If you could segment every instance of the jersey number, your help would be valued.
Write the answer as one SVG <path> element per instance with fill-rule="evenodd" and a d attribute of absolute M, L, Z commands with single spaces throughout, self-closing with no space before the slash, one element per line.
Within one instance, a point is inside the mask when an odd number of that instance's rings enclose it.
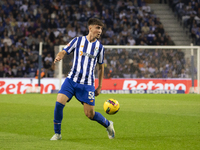
<path fill-rule="evenodd" d="M 94 92 L 90 91 L 89 91 L 88 95 L 88 99 L 94 99 Z"/>

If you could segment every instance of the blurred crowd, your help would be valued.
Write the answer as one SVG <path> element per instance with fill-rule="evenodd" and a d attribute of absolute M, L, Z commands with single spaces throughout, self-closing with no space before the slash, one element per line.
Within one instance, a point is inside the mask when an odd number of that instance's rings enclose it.
<path fill-rule="evenodd" d="M 0 77 L 37 77 L 38 71 L 38 61 L 39 43 L 43 41 L 42 66 L 42 73 L 43 77 L 55 77 L 54 72 L 55 68 L 53 61 L 55 56 L 54 51 L 54 46 L 65 45 L 74 37 L 88 34 L 87 22 L 89 18 L 94 17 L 101 19 L 105 24 L 101 38 L 99 40 L 105 45 L 175 45 L 168 34 L 166 33 L 160 20 L 147 4 L 142 0 L 72 0 L 0 0 Z M 186 68 L 187 62 L 184 58 L 184 53 L 179 50 L 170 51 L 152 50 L 133 50 L 120 49 L 116 50 L 106 50 L 105 67 L 105 78 L 118 77 L 145 77 L 143 78 L 152 77 L 177 77 L 181 76 L 182 72 L 186 73 L 187 67 Z M 63 70 L 69 71 L 71 63 L 68 63 Z"/>
<path fill-rule="evenodd" d="M 109 50 L 106 52 L 105 59 L 105 78 L 187 78 L 191 77 L 191 73 L 192 71 L 196 73 L 196 71 L 197 70 L 190 70 L 192 69 L 191 64 L 191 62 L 189 58 L 185 59 L 185 54 L 179 49 L 180 50 L 171 49 L 167 50 L 155 49 L 128 49 L 130 50 L 122 49 L 116 49 L 114 50 Z"/>
<path fill-rule="evenodd" d="M 200 1 L 198 0 L 169 0 L 170 3 L 169 4 L 175 14 L 183 27 L 183 28 L 187 28 L 189 31 L 189 35 L 191 39 L 192 37 L 192 42 L 197 45 L 200 45 Z"/>

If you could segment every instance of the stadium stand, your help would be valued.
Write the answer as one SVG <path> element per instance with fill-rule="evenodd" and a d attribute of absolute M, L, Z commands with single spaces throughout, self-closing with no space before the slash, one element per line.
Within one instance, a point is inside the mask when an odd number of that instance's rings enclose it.
<path fill-rule="evenodd" d="M 72 37 L 86 35 L 88 31 L 87 26 L 87 20 L 92 17 L 96 17 L 102 20 L 105 24 L 103 32 L 100 41 L 105 45 L 174 45 L 174 44 L 169 35 L 165 34 L 165 31 L 161 22 L 151 10 L 144 0 L 108 0 L 75 0 L 71 1 L 67 0 L 34 0 L 30 1 L 22 0 L 0 0 L 0 77 L 33 77 L 37 76 L 38 60 L 39 42 L 43 42 L 43 52 L 42 57 L 44 77 L 54 77 L 54 65 L 52 61 L 54 58 L 54 46 L 63 45 L 67 44 Z M 128 51 L 124 49 L 120 49 L 117 51 L 107 51 L 105 59 L 105 78 L 119 78 L 123 77 L 130 78 L 134 78 L 138 77 L 143 78 L 173 78 L 181 76 L 186 77 L 188 76 L 188 69 L 190 65 L 184 58 L 184 53 L 178 50 L 177 51 L 141 50 Z M 180 13 L 176 11 L 174 3 L 169 3 L 180 18 Z M 66 67 L 70 68 L 70 62 Z M 188 25 L 187 22 L 183 24 Z M 161 61 L 163 63 L 157 63 Z"/>
<path fill-rule="evenodd" d="M 169 5 L 172 9 L 175 15 L 180 22 L 180 26 L 181 24 L 186 31 L 186 34 L 190 33 L 189 34 L 190 39 L 191 38 L 193 43 L 196 45 L 200 45 L 200 1 L 198 0 L 169 0 Z"/>

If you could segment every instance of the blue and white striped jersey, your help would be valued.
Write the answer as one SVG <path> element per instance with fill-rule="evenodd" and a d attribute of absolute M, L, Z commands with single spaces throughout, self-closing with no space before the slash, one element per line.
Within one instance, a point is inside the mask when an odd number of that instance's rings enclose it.
<path fill-rule="evenodd" d="M 94 87 L 94 82 L 95 78 L 94 71 L 96 64 L 96 63 L 103 64 L 104 62 L 104 49 L 102 44 L 97 40 L 95 42 L 91 43 L 87 40 L 86 36 L 81 36 L 83 37 L 77 37 L 70 41 L 64 48 L 68 55 L 69 54 L 72 52 L 74 52 L 74 56 L 73 65 L 69 74 L 68 73 L 68 78 L 72 79 L 73 81 L 77 83 L 89 85 L 93 85 Z"/>

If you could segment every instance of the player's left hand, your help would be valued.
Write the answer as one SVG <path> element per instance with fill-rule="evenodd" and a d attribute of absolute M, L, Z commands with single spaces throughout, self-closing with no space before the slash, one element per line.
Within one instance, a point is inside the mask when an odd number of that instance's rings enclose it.
<path fill-rule="evenodd" d="M 95 91 L 95 96 L 98 96 L 100 93 L 101 92 L 101 88 L 99 86 Z"/>

